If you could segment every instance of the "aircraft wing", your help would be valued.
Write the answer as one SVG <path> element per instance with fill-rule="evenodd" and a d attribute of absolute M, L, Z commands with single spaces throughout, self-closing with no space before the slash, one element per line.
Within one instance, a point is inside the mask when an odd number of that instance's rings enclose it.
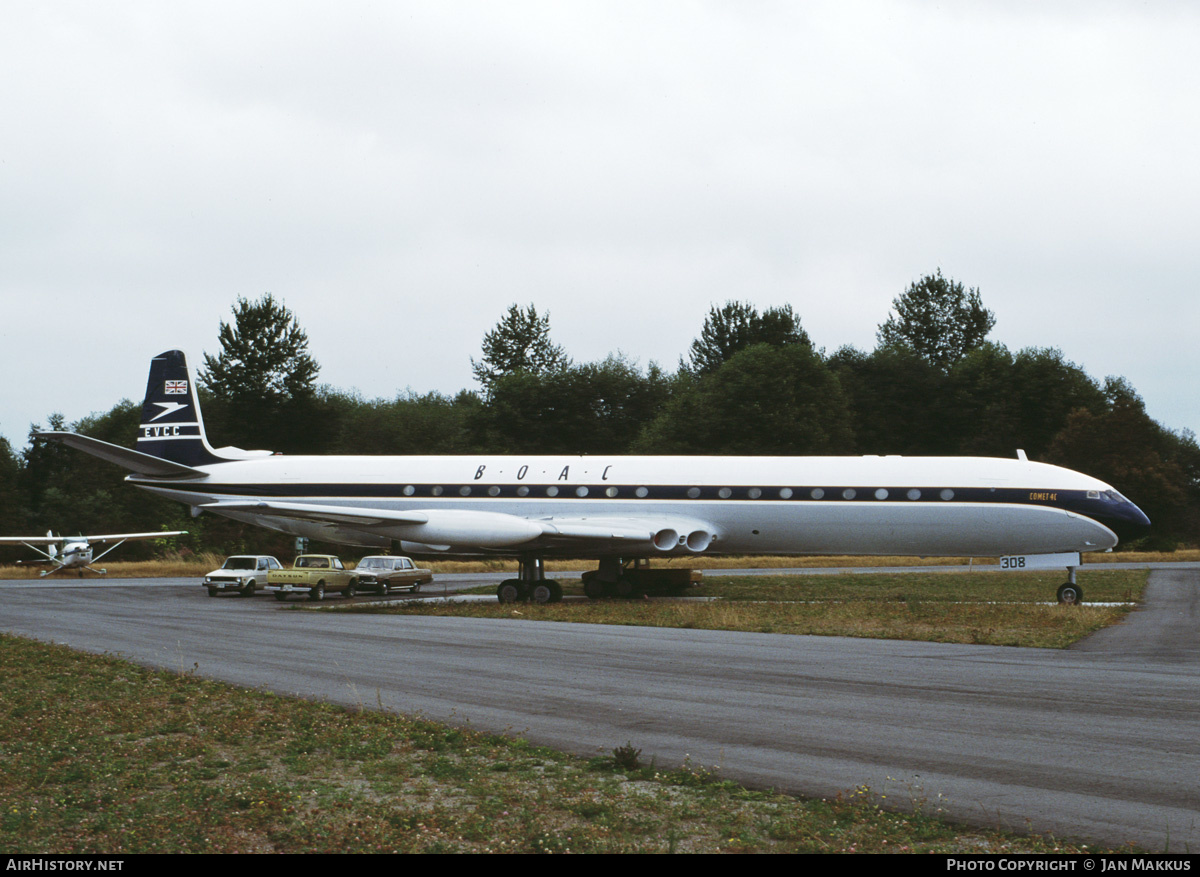
<path fill-rule="evenodd" d="M 178 535 L 184 535 L 188 531 L 158 531 L 152 532 L 87 536 L 81 537 L 90 543 L 101 543 L 115 541 L 133 541 L 153 539 Z M 71 537 L 58 537 L 64 541 L 70 541 Z"/>
<path fill-rule="evenodd" d="M 81 535 L 73 536 L 59 534 L 51 536 L 44 535 L 25 537 L 0 537 L 0 544 L 27 544 L 31 542 L 44 543 L 75 542 L 102 543 L 115 541 L 138 540 L 145 540 L 185 534 L 188 531 L 157 531 L 153 532 L 86 536 Z"/>
<path fill-rule="evenodd" d="M 296 520 L 370 535 L 425 544 L 442 549 L 526 549 L 566 546 L 582 552 L 599 551 L 607 554 L 619 549 L 668 551 L 683 545 L 693 551 L 705 549 L 714 537 L 713 525 L 695 519 L 661 515 L 645 516 L 523 517 L 506 513 L 455 509 L 390 510 L 261 500 L 210 503 L 200 507 L 204 510 L 240 517 L 248 516 Z"/>

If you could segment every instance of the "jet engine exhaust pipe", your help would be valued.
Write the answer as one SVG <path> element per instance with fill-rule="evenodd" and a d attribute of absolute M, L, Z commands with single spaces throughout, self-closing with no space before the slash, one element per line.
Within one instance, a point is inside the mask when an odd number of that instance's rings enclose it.
<path fill-rule="evenodd" d="M 665 528 L 655 533 L 652 539 L 652 542 L 655 548 L 663 552 L 668 552 L 672 551 L 678 547 L 681 541 L 680 535 L 676 530 L 669 528 Z"/>

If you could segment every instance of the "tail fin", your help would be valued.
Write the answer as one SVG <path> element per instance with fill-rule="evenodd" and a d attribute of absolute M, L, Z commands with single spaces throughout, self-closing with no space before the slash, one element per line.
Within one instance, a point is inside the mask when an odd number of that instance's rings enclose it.
<path fill-rule="evenodd" d="M 193 378 L 182 350 L 171 350 L 154 357 L 151 363 L 147 387 L 135 449 L 139 452 L 190 467 L 222 462 L 229 458 L 217 455 L 207 441 Z"/>

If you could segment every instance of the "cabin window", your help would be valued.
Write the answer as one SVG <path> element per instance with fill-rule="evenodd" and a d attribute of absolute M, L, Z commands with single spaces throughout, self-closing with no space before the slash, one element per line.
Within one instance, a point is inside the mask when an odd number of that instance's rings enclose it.
<path fill-rule="evenodd" d="M 850 500 L 855 498 L 857 494 L 855 489 L 852 488 L 848 488 L 842 491 L 842 497 L 845 499 Z"/>
<path fill-rule="evenodd" d="M 408 485 L 403 488 L 403 495 L 408 496 L 412 496 L 415 492 L 415 487 L 412 485 Z"/>
<path fill-rule="evenodd" d="M 732 490 L 727 487 L 720 489 L 718 493 L 719 497 L 723 499 L 730 498 L 732 494 Z"/>
<path fill-rule="evenodd" d="M 792 489 L 787 487 L 780 489 L 779 494 L 780 498 L 785 499 L 789 499 L 792 497 L 793 493 Z"/>
<path fill-rule="evenodd" d="M 946 501 L 954 499 L 954 490 L 947 488 L 940 491 L 940 498 Z"/>
<path fill-rule="evenodd" d="M 499 486 L 490 486 L 487 493 L 491 496 L 498 496 L 501 492 Z"/>
<path fill-rule="evenodd" d="M 431 496 L 441 496 L 443 492 L 443 487 L 439 486 L 434 486 L 431 491 Z"/>
<path fill-rule="evenodd" d="M 815 500 L 821 500 L 825 495 L 825 491 L 820 488 L 814 488 L 810 493 L 810 497 Z"/>
<path fill-rule="evenodd" d="M 907 491 L 907 496 L 909 500 L 916 500 L 920 499 L 921 495 L 921 490 L 913 488 Z"/>
<path fill-rule="evenodd" d="M 459 492 L 461 496 L 469 496 L 471 493 L 471 487 L 466 485 L 465 485 L 460 488 Z"/>
<path fill-rule="evenodd" d="M 648 494 L 648 489 L 643 486 L 639 487 L 635 490 L 635 495 L 639 498 L 645 498 Z"/>
<path fill-rule="evenodd" d="M 887 490 L 883 488 L 875 490 L 875 498 L 879 500 L 883 500 L 887 498 L 889 494 Z"/>
<path fill-rule="evenodd" d="M 587 496 L 589 492 L 587 486 L 579 486 L 575 492 L 577 496 L 582 498 Z"/>
<path fill-rule="evenodd" d="M 755 487 L 748 490 L 748 495 L 750 499 L 756 499 L 760 498 L 762 494 L 762 489 Z"/>
<path fill-rule="evenodd" d="M 699 497 L 701 492 L 698 487 L 690 487 L 687 492 L 687 496 L 694 499 Z"/>
<path fill-rule="evenodd" d="M 615 487 L 608 487 L 605 492 L 608 497 L 612 498 L 618 496 L 618 489 Z"/>
<path fill-rule="evenodd" d="M 527 496 L 529 492 L 529 487 L 522 485 L 516 491 L 518 496 L 523 497 Z"/>
<path fill-rule="evenodd" d="M 558 495 L 558 488 L 552 485 L 548 487 L 546 491 L 546 495 L 550 497 L 554 497 Z"/>

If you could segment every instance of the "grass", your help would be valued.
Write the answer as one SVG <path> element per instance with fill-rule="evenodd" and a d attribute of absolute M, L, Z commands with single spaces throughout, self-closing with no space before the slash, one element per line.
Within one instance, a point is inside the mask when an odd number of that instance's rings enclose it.
<path fill-rule="evenodd" d="M 957 826 L 940 819 L 941 807 L 914 788 L 875 790 L 851 785 L 834 799 L 810 800 L 744 788 L 721 778 L 718 771 L 690 763 L 671 770 L 646 763 L 634 743 L 624 742 L 589 759 L 574 758 L 511 736 L 489 735 L 377 710 L 348 709 L 229 686 L 193 675 L 146 669 L 109 656 L 96 656 L 0 634 L 0 662 L 4 696 L 0 703 L 0 848 L 12 853 L 371 852 L 807 852 L 1092 853 L 1103 851 L 1049 837 L 1030 837 Z"/>
<path fill-rule="evenodd" d="M 666 567 L 703 569 L 829 568 L 844 567 L 956 566 L 971 564 L 982 567 L 996 566 L 997 558 L 940 557 L 790 556 L 690 556 L 677 558 L 657 564 Z M 224 555 L 203 554 L 186 557 L 171 557 L 158 560 L 132 562 L 104 560 L 101 564 L 112 578 L 176 577 L 201 577 L 223 563 Z M 1127 563 L 1200 562 L 1200 549 L 1185 549 L 1174 552 L 1121 552 L 1084 554 L 1084 566 L 1117 562 Z M 517 560 L 498 558 L 477 560 L 418 561 L 419 565 L 429 566 L 435 574 L 505 572 L 517 572 Z M 25 565 L 0 565 L 0 579 L 39 579 L 39 568 Z M 594 560 L 554 559 L 546 561 L 546 569 L 552 572 L 577 571 L 594 567 Z M 356 563 L 359 555 L 357 551 L 343 555 L 343 560 Z M 287 565 L 291 558 L 280 558 Z"/>
<path fill-rule="evenodd" d="M 1122 619 L 1143 592 L 1148 571 L 1090 569 L 1077 578 L 1089 603 L 1112 603 L 1117 605 L 1059 606 L 1051 600 L 1064 575 L 1056 572 L 1005 573 L 987 572 L 903 573 L 706 577 L 704 585 L 691 593 L 721 598 L 713 601 L 631 601 L 609 600 L 538 605 L 461 602 L 405 602 L 382 606 L 346 606 L 342 611 L 414 615 L 438 615 L 713 629 L 769 633 L 832 635 L 1029 647 L 1063 648 Z M 566 582 L 564 594 L 582 594 L 579 583 Z"/>

